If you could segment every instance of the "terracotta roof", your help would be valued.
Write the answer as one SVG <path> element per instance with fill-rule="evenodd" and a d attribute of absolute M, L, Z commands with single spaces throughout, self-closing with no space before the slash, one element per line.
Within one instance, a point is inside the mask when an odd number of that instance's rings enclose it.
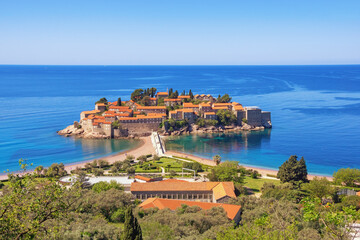
<path fill-rule="evenodd" d="M 103 124 L 109 124 L 110 126 L 111 122 L 103 122 Z"/>
<path fill-rule="evenodd" d="M 179 99 L 189 99 L 191 97 L 189 95 L 186 95 L 182 96 L 178 96 Z"/>
<path fill-rule="evenodd" d="M 164 102 L 179 102 L 182 100 L 180 99 L 170 99 L 166 98 L 165 97 Z"/>
<path fill-rule="evenodd" d="M 230 106 L 233 104 L 231 103 L 215 103 L 212 105 L 216 107 L 225 106 Z"/>
<path fill-rule="evenodd" d="M 97 119 L 105 119 L 105 116 L 101 116 L 95 115 L 94 118 Z"/>
<path fill-rule="evenodd" d="M 95 123 L 94 121 L 93 126 L 98 126 L 99 124 L 100 123 Z"/>
<path fill-rule="evenodd" d="M 131 192 L 135 192 L 139 191 L 143 192 L 162 191 L 168 191 L 172 192 L 183 191 L 213 191 L 215 199 L 219 199 L 225 196 L 236 197 L 234 190 L 234 186 L 232 182 L 189 182 L 181 180 L 174 179 L 170 180 L 166 180 L 157 182 L 143 183 L 135 183 L 137 182 L 132 183 L 130 188 Z"/>
<path fill-rule="evenodd" d="M 142 180 L 148 182 L 149 182 L 153 179 L 139 175 L 136 175 L 135 178 L 136 179 Z"/>
<path fill-rule="evenodd" d="M 181 112 L 193 112 L 193 110 L 191 109 L 182 109 Z"/>
<path fill-rule="evenodd" d="M 115 116 L 124 117 L 126 117 L 130 115 L 129 113 L 116 113 Z"/>
<path fill-rule="evenodd" d="M 210 209 L 214 207 L 221 207 L 226 211 L 228 219 L 234 220 L 236 216 L 239 212 L 241 210 L 241 206 L 239 205 L 217 203 L 199 202 L 193 201 L 177 200 L 169 199 L 153 198 L 149 198 L 138 206 L 141 208 L 146 209 L 152 208 L 165 209 L 167 208 L 171 210 L 175 210 L 180 207 L 184 204 L 188 206 L 197 206 L 204 210 L 206 210 Z"/>
<path fill-rule="evenodd" d="M 200 103 L 199 105 L 203 107 L 211 107 L 211 104 L 209 103 Z"/>
<path fill-rule="evenodd" d="M 93 110 L 89 111 L 84 111 L 81 113 L 89 114 L 93 114 L 98 113 L 101 111 L 99 110 Z"/>
<path fill-rule="evenodd" d="M 211 109 L 218 110 L 226 110 L 229 108 L 227 107 L 214 107 Z"/>
<path fill-rule="evenodd" d="M 199 106 L 200 105 L 195 105 L 191 103 L 184 103 L 183 106 L 185 108 L 198 108 Z"/>
<path fill-rule="evenodd" d="M 119 118 L 119 121 L 132 120 L 138 120 L 138 118 L 134 117 L 122 117 L 124 118 Z"/>
<path fill-rule="evenodd" d="M 134 111 L 134 114 L 141 114 L 141 112 L 139 111 Z"/>
<path fill-rule="evenodd" d="M 107 106 L 107 104 L 103 103 L 97 103 L 94 105 L 101 106 Z"/>
<path fill-rule="evenodd" d="M 157 92 L 157 95 L 168 95 L 168 92 Z"/>
<path fill-rule="evenodd" d="M 239 111 L 245 110 L 244 109 L 242 105 L 235 105 L 234 108 L 234 110 Z"/>
<path fill-rule="evenodd" d="M 156 101 L 156 98 L 150 98 L 150 100 L 155 101 Z"/>
<path fill-rule="evenodd" d="M 166 109 L 166 107 L 164 106 L 140 106 L 136 108 L 139 110 L 154 109 Z"/>
<path fill-rule="evenodd" d="M 167 116 L 166 113 L 148 113 L 147 116 L 157 116 L 166 117 Z"/>
<path fill-rule="evenodd" d="M 139 115 L 135 117 L 138 119 L 149 119 L 162 118 L 162 116 L 158 115 L 147 116 L 143 115 Z"/>
<path fill-rule="evenodd" d="M 127 106 L 110 106 L 109 109 L 129 109 L 129 107 Z"/>

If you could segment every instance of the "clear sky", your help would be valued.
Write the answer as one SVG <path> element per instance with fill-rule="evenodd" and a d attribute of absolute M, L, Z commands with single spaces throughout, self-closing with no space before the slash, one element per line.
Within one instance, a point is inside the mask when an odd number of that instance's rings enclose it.
<path fill-rule="evenodd" d="M 0 64 L 47 64 L 86 65 L 90 64 L 109 65 L 222 65 L 305 64 L 360 64 L 360 0 L 219 0 L 77 0 L 0 0 Z"/>

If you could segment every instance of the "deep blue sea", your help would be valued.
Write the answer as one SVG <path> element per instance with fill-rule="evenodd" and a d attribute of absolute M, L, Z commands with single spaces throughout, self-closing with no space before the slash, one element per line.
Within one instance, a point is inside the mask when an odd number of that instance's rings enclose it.
<path fill-rule="evenodd" d="M 55 132 L 78 120 L 81 111 L 93 109 L 95 101 L 102 97 L 115 101 L 119 96 L 124 100 L 129 98 L 131 91 L 136 88 L 155 87 L 162 91 L 171 87 L 180 91 L 190 89 L 195 93 L 202 93 L 215 95 L 229 93 L 234 100 L 246 106 L 255 105 L 272 112 L 273 129 L 268 131 L 229 135 L 186 136 L 168 140 L 168 148 L 207 157 L 219 154 L 225 159 L 238 161 L 243 164 L 277 169 L 290 155 L 304 156 L 309 172 L 330 175 L 340 167 L 360 167 L 360 65 L 338 66 L 14 66 L 2 65 L 0 69 L 0 102 L 2 109 L 0 116 L 0 171 L 8 170 L 18 170 L 18 158 L 24 158 L 35 165 L 49 166 L 53 162 L 69 163 L 82 161 L 128 149 L 135 143 L 122 140 L 78 140 L 58 136 Z"/>

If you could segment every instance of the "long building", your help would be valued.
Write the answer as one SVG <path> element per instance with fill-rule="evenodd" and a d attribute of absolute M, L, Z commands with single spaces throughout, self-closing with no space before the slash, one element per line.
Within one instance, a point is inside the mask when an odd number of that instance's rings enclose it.
<path fill-rule="evenodd" d="M 236 198 L 234 185 L 233 182 L 190 182 L 182 180 L 172 179 L 155 182 L 149 182 L 145 183 L 133 182 L 130 189 L 131 193 L 137 198 L 141 200 L 145 200 L 149 198 L 159 198 L 174 199 L 194 201 L 209 202 L 225 202 L 231 198 Z"/>
<path fill-rule="evenodd" d="M 139 205 L 139 207 L 143 209 L 158 208 L 159 210 L 166 209 L 175 210 L 182 207 L 182 205 L 192 206 L 196 206 L 202 208 L 200 209 L 206 210 L 210 209 L 214 207 L 219 207 L 224 209 L 226 213 L 228 218 L 238 224 L 241 218 L 241 207 L 240 205 L 236 205 L 219 203 L 197 202 L 193 201 L 177 200 L 169 199 L 153 198 L 149 198 Z"/>

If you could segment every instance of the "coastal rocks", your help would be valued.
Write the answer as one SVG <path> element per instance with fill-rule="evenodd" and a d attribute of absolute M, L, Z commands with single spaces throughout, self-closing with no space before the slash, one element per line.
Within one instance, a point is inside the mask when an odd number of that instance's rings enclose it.
<path fill-rule="evenodd" d="M 272 128 L 272 124 L 271 121 L 268 121 L 266 122 L 262 125 L 266 128 Z"/>

